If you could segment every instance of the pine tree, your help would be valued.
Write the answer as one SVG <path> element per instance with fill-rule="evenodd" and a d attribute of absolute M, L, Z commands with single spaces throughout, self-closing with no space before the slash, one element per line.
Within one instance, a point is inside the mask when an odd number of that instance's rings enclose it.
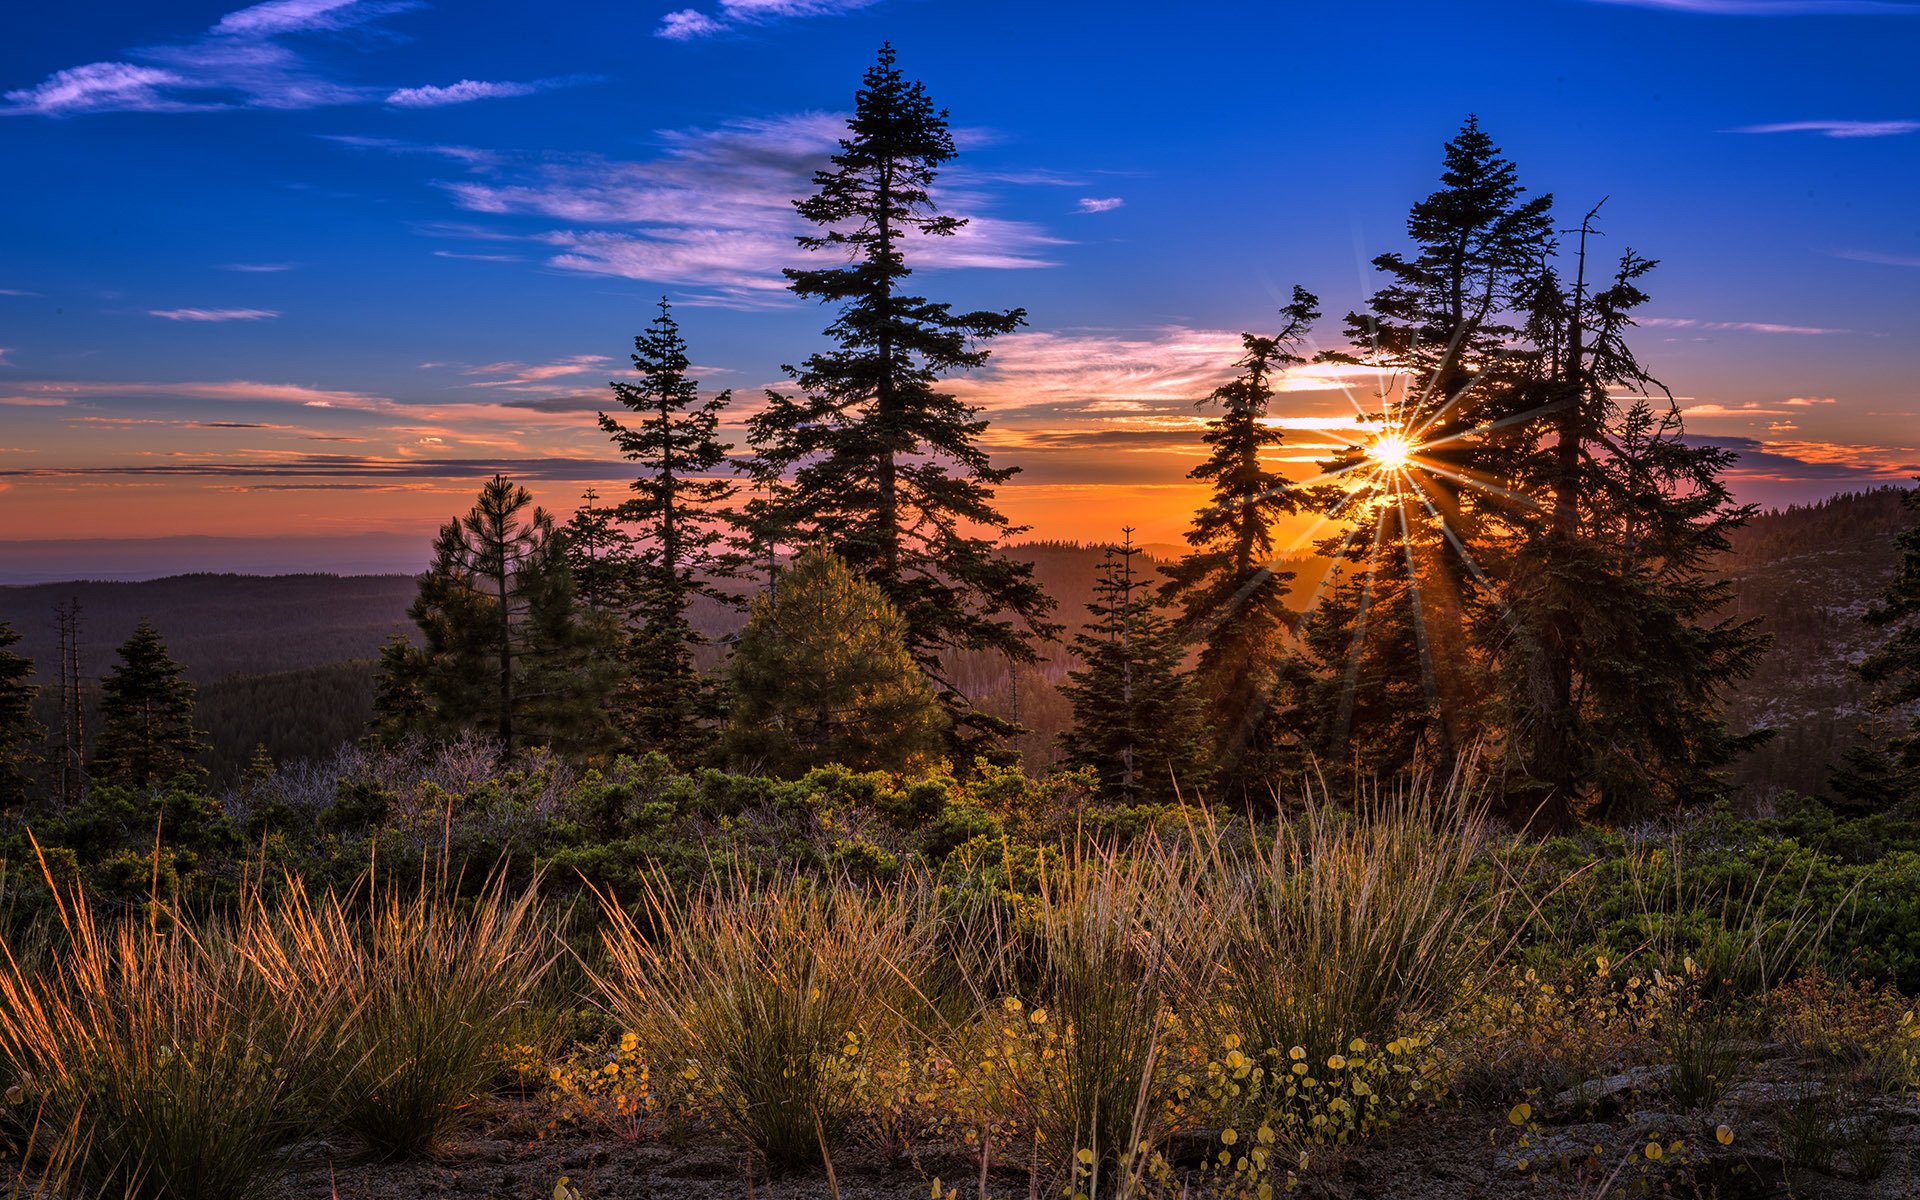
<path fill-rule="evenodd" d="M 735 700 L 725 741 L 734 761 L 784 775 L 797 775 L 812 767 L 835 763 L 859 769 L 900 769 L 938 749 L 946 722 L 932 688 L 907 647 L 905 619 L 876 585 L 853 574 L 837 556 L 817 549 L 802 553 L 781 576 L 778 593 L 757 596 L 728 668 Z"/>
<path fill-rule="evenodd" d="M 471 512 L 444 525 L 436 540 L 434 562 L 420 580 L 418 596 L 408 612 L 422 634 L 423 646 L 390 644 L 382 655 L 375 732 L 389 737 L 410 732 L 438 736 L 473 728 L 494 734 L 503 758 L 524 745 L 547 745 L 580 753 L 601 748 L 606 739 L 605 699 L 610 683 L 606 627 L 578 609 L 562 536 L 525 489 L 496 474 L 482 489 Z"/>
<path fill-rule="evenodd" d="M 34 674 L 34 662 L 10 649 L 21 640 L 21 635 L 6 622 L 0 622 L 0 812 L 12 811 L 26 804 L 33 787 L 33 769 L 41 760 L 38 750 L 46 732 L 34 715 L 34 705 L 38 690 L 30 681 Z"/>
<path fill-rule="evenodd" d="M 1391 724 L 1416 730 L 1416 750 L 1406 763 L 1372 755 L 1385 770 L 1419 765 L 1444 770 L 1479 735 L 1486 703 L 1485 664 L 1476 657 L 1466 629 L 1486 597 L 1483 569 L 1474 567 L 1460 548 L 1484 546 L 1499 536 L 1511 500 L 1472 481 L 1500 475 L 1501 448 L 1486 435 L 1514 412 L 1512 393 L 1527 364 L 1517 342 L 1538 283 L 1542 253 L 1552 240 L 1551 196 L 1528 197 L 1513 166 L 1471 116 L 1446 146 L 1440 188 L 1412 207 L 1406 226 L 1417 253 L 1379 255 L 1373 265 L 1387 278 L 1362 311 L 1348 314 L 1345 331 L 1358 352 L 1327 356 L 1394 369 L 1399 378 L 1382 394 L 1384 429 L 1417 452 L 1413 470 L 1384 469 L 1360 447 L 1329 462 L 1328 467 L 1362 481 L 1361 494 L 1343 508 L 1360 536 L 1345 540 L 1339 558 L 1362 569 L 1376 581 L 1366 619 L 1369 637 L 1414 643 L 1421 680 L 1415 710 L 1394 714 Z M 1384 709 L 1394 689 L 1352 699 L 1350 707 Z M 1383 545 L 1368 536 L 1377 528 L 1389 540 Z"/>
<path fill-rule="evenodd" d="M 1920 521 L 1900 533 L 1895 541 L 1902 553 L 1900 564 L 1866 617 L 1869 626 L 1885 632 L 1885 640 L 1860 663 L 1860 675 L 1873 690 L 1868 704 L 1888 727 L 1882 744 L 1865 748 L 1850 757 L 1845 770 L 1835 777 L 1834 786 L 1851 800 L 1876 802 L 1876 806 L 1920 797 L 1920 641 Z M 1920 488 L 1907 490 L 1901 499 L 1920 518 Z M 1905 713 L 1904 725 L 1894 725 L 1894 719 Z M 1852 781 L 1851 792 L 1843 785 Z"/>
<path fill-rule="evenodd" d="M 1185 650 L 1177 627 L 1156 609 L 1150 577 L 1136 559 L 1141 553 L 1127 528 L 1120 544 L 1105 549 L 1087 628 L 1073 639 L 1073 647 L 1083 666 L 1071 672 L 1061 690 L 1073 706 L 1074 726 L 1060 738 L 1069 766 L 1094 770 L 1106 798 L 1125 804 L 1164 802 L 1198 794 L 1207 782 L 1209 751 L 1202 731 L 1200 707 L 1189 679 L 1180 672 Z"/>
<path fill-rule="evenodd" d="M 588 612 L 604 615 L 617 621 L 630 605 L 630 585 L 633 569 L 632 536 L 620 525 L 618 506 L 600 504 L 599 494 L 591 488 L 582 494 L 581 502 L 563 528 L 568 563 L 573 576 L 577 601 Z"/>
<path fill-rule="evenodd" d="M 612 383 L 615 398 L 639 419 L 630 426 L 603 412 L 598 421 L 626 458 L 641 465 L 642 473 L 631 484 L 631 496 L 614 510 L 625 551 L 618 564 L 625 586 L 627 676 L 618 703 L 624 734 L 640 748 L 661 750 L 682 762 L 705 751 L 719 706 L 713 689 L 696 668 L 694 652 L 708 640 L 689 620 L 692 606 L 701 598 L 732 608 L 741 603 L 718 582 L 740 576 L 746 560 L 733 541 L 730 503 L 738 489 L 733 481 L 713 476 L 731 447 L 716 437 L 720 416 L 732 397 L 728 390 L 701 402 L 684 341 L 664 297 L 659 315 L 636 340 L 632 363 L 641 376 L 639 384 Z"/>
<path fill-rule="evenodd" d="M 1024 310 L 965 312 L 906 292 L 908 250 L 918 239 L 954 236 L 966 222 L 937 212 L 929 188 L 955 151 L 945 111 L 936 109 L 920 84 L 903 78 L 889 44 L 864 76 L 848 131 L 829 167 L 815 174 L 816 194 L 796 202 L 800 214 L 824 232 L 799 238 L 801 246 L 846 260 L 844 265 L 785 272 L 795 293 L 839 308 L 826 333 L 837 345 L 790 370 L 803 394 L 770 393 L 764 410 L 749 420 L 759 479 L 793 484 L 773 493 L 761 516 L 792 543 L 831 545 L 856 574 L 875 583 L 904 615 L 910 651 L 938 682 L 942 656 L 954 650 L 993 650 L 1021 662 L 1034 661 L 1031 636 L 1053 632 L 1045 617 L 1052 604 L 1026 564 L 1003 557 L 998 544 L 1019 532 L 995 506 L 995 492 L 1017 469 L 994 467 L 979 442 L 988 424 L 976 410 L 935 387 L 944 374 L 981 366 L 989 354 L 979 343 L 1024 324 Z M 1003 725 L 974 710 L 954 687 L 941 683 L 943 704 L 957 717 L 956 732 L 1000 732 Z"/>
<path fill-rule="evenodd" d="M 119 660 L 101 683 L 100 729 L 94 748 L 90 774 L 94 782 L 144 789 L 180 780 L 196 782 L 207 773 L 200 760 L 209 748 L 194 723 L 196 690 L 184 677 L 184 668 L 170 657 L 162 637 L 144 620 L 117 652 Z"/>
<path fill-rule="evenodd" d="M 1734 681 L 1750 672 L 1768 642 L 1757 623 L 1720 618 L 1732 585 L 1713 570 L 1730 531 L 1745 523 L 1754 509 L 1735 503 L 1721 477 L 1735 455 L 1719 447 L 1690 445 L 1672 401 L 1657 410 L 1647 397 L 1662 390 L 1625 343 L 1634 310 L 1648 299 L 1638 283 L 1656 264 L 1627 251 L 1607 288 L 1589 287 L 1586 258 L 1596 207 L 1582 223 L 1570 294 L 1550 268 L 1540 274 L 1527 335 L 1534 350 L 1513 399 L 1517 419 L 1489 450 L 1505 457 L 1496 477 L 1509 489 L 1544 501 L 1510 513 L 1502 606 L 1484 611 L 1480 633 L 1502 688 L 1513 809 L 1546 828 L 1565 828 L 1581 815 L 1614 820 L 1693 803 L 1720 793 L 1719 769 L 1766 735 L 1735 735 L 1721 716 L 1721 697 Z"/>
<path fill-rule="evenodd" d="M 1212 451 L 1187 477 L 1212 484 L 1211 504 L 1197 513 L 1185 537 L 1193 552 L 1165 568 L 1164 600 L 1178 605 L 1187 636 L 1202 646 L 1196 673 L 1207 704 L 1207 724 L 1215 736 L 1214 761 L 1227 792 L 1239 792 L 1259 774 L 1274 770 L 1274 749 L 1282 734 L 1276 719 L 1278 673 L 1293 615 L 1285 605 L 1294 573 L 1275 568 L 1275 525 L 1314 497 L 1279 472 L 1268 459 L 1284 439 L 1283 431 L 1265 420 L 1274 391 L 1274 376 L 1288 365 L 1306 361 L 1295 350 L 1318 316 L 1316 297 L 1296 285 L 1277 336 L 1244 334 L 1239 376 L 1206 398 L 1222 410 L 1202 439 Z"/>
<path fill-rule="evenodd" d="M 1383 505 L 1368 535 L 1378 537 L 1381 550 L 1359 561 L 1337 560 L 1299 624 L 1293 655 L 1280 665 L 1284 723 L 1292 738 L 1291 754 L 1276 756 L 1284 774 L 1312 772 L 1338 787 L 1359 792 L 1368 782 L 1432 764 L 1435 717 L 1429 702 L 1432 691 L 1416 626 L 1408 620 L 1380 619 L 1417 611 L 1404 554 L 1385 531 L 1398 513 Z"/>

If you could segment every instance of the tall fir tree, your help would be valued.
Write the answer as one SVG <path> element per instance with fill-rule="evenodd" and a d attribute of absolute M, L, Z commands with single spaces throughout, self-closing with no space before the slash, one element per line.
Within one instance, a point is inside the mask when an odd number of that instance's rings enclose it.
<path fill-rule="evenodd" d="M 1920 800 L 1920 488 L 1906 490 L 1901 500 L 1915 513 L 1916 522 L 1895 538 L 1902 557 L 1875 604 L 1864 616 L 1869 626 L 1881 632 L 1884 640 L 1859 663 L 1859 673 L 1871 690 L 1868 703 L 1876 721 L 1869 728 L 1870 741 L 1851 752 L 1831 783 L 1843 801 L 1857 808 L 1877 809 Z"/>
<path fill-rule="evenodd" d="M 939 751 L 946 720 L 932 688 L 907 645 L 907 622 L 876 584 L 856 576 L 836 555 L 817 549 L 802 553 L 781 575 L 778 589 L 756 597 L 729 666 L 734 701 L 725 741 L 729 757 L 741 766 L 793 776 L 817 766 L 840 764 L 859 769 L 902 769 Z"/>
<path fill-rule="evenodd" d="M 34 675 L 34 662 L 12 650 L 22 637 L 9 623 L 0 622 L 0 812 L 11 812 L 24 806 L 30 799 L 34 784 L 33 770 L 41 761 L 39 750 L 46 732 L 35 715 L 34 707 L 39 688 L 31 682 Z"/>
<path fill-rule="evenodd" d="M 525 489 L 496 474 L 482 489 L 471 512 L 444 525 L 435 542 L 435 560 L 420 580 L 418 595 L 409 610 L 424 644 L 393 643 L 382 653 L 375 734 L 442 736 L 466 729 L 492 734 L 504 758 L 522 746 L 543 745 L 578 754 L 603 749 L 608 738 L 605 703 L 611 680 L 608 625 L 579 608 L 564 551 L 564 537 Z"/>
<path fill-rule="evenodd" d="M 1570 292 L 1553 269 L 1542 270 L 1531 304 L 1525 376 L 1511 392 L 1513 419 L 1488 449 L 1505 457 L 1495 478 L 1509 490 L 1538 500 L 1508 511 L 1501 604 L 1482 609 L 1480 635 L 1501 690 L 1510 801 L 1516 815 L 1546 828 L 1566 828 L 1579 818 L 1625 819 L 1700 801 L 1720 793 L 1719 769 L 1765 734 L 1735 734 L 1724 721 L 1721 700 L 1731 684 L 1751 671 L 1769 641 L 1754 622 L 1719 616 L 1732 590 L 1713 565 L 1753 507 L 1736 503 L 1721 477 L 1735 456 L 1722 448 L 1688 444 L 1678 410 L 1626 344 L 1634 310 L 1648 299 L 1639 282 L 1656 264 L 1628 250 L 1604 288 L 1589 284 L 1587 252 L 1597 205 L 1581 223 Z"/>
<path fill-rule="evenodd" d="M 1196 515 L 1185 537 L 1193 552 L 1161 570 L 1166 577 L 1162 596 L 1178 608 L 1187 636 L 1201 647 L 1195 675 L 1207 705 L 1206 723 L 1214 735 L 1213 760 L 1224 793 L 1236 794 L 1274 770 L 1284 727 L 1278 719 L 1280 668 L 1294 617 L 1286 604 L 1294 574 L 1275 565 L 1275 527 L 1318 496 L 1293 484 L 1270 459 L 1284 440 L 1283 430 L 1266 420 L 1278 372 L 1306 360 L 1296 351 L 1319 315 L 1316 297 L 1296 285 L 1277 335 L 1243 334 L 1238 376 L 1202 401 L 1220 409 L 1203 438 L 1211 452 L 1187 477 L 1211 484 L 1210 503 Z"/>
<path fill-rule="evenodd" d="M 178 781 L 197 781 L 207 774 L 202 759 L 209 749 L 203 732 L 195 727 L 196 688 L 184 677 L 184 668 L 171 657 L 159 632 L 143 620 L 129 639 L 117 649 L 118 661 L 101 681 L 100 728 L 93 750 L 90 777 L 97 784 L 114 784 L 144 789 Z"/>
<path fill-rule="evenodd" d="M 625 586 L 625 678 L 615 704 L 625 737 L 639 749 L 658 749 L 683 762 L 696 758 L 708 748 L 720 711 L 715 690 L 696 668 L 695 653 L 708 640 L 690 620 L 693 604 L 702 599 L 730 608 L 742 602 L 720 584 L 741 574 L 747 559 L 736 543 L 731 502 L 739 488 L 732 480 L 716 476 L 731 447 L 717 438 L 719 418 L 731 399 L 730 390 L 701 401 L 684 340 L 665 297 L 658 316 L 636 339 L 632 362 L 641 377 L 639 383 L 613 382 L 614 396 L 636 418 L 628 425 L 602 411 L 598 422 L 626 458 L 641 466 L 628 498 L 613 510 L 618 526 L 609 536 L 621 539 L 620 574 Z"/>
<path fill-rule="evenodd" d="M 1128 527 L 1120 544 L 1106 548 L 1088 613 L 1092 621 L 1072 642 L 1081 667 L 1070 672 L 1061 690 L 1073 707 L 1073 726 L 1060 739 L 1069 766 L 1090 769 L 1099 777 L 1103 797 L 1124 804 L 1155 803 L 1199 795 L 1210 779 L 1210 750 L 1203 732 L 1201 706 L 1191 681 L 1181 670 L 1185 649 L 1180 629 L 1157 609 L 1152 582 Z"/>
<path fill-rule="evenodd" d="M 888 44 L 864 76 L 847 133 L 829 167 L 815 174 L 816 194 L 796 202 L 800 214 L 823 232 L 799 238 L 801 246 L 845 260 L 842 265 L 785 272 L 795 293 L 839 308 L 827 334 L 837 346 L 789 369 L 802 394 L 770 393 L 766 407 L 749 421 L 758 477 L 770 484 L 788 478 L 792 486 L 770 491 L 759 515 L 792 544 L 829 544 L 857 575 L 873 581 L 902 612 L 913 656 L 939 682 L 943 655 L 960 650 L 996 650 L 1019 662 L 1033 661 L 1032 636 L 1054 632 L 1046 617 L 1052 605 L 1029 565 L 1004 556 L 1001 543 L 1020 532 L 996 507 L 995 492 L 1017 469 L 994 467 L 980 442 L 987 425 L 978 410 L 936 387 L 943 375 L 983 365 L 989 354 L 979 343 L 1023 325 L 1024 310 L 960 312 L 907 291 L 909 249 L 923 239 L 952 237 L 966 222 L 938 212 L 930 192 L 939 170 L 956 153 L 945 110 L 936 109 L 921 84 L 905 79 Z M 956 716 L 956 733 L 1003 732 L 1004 725 L 975 710 L 955 688 L 941 681 L 942 702 Z"/>
<path fill-rule="evenodd" d="M 1361 446 L 1330 461 L 1329 468 L 1365 481 L 1361 495 L 1344 507 L 1358 536 L 1326 542 L 1324 548 L 1372 580 L 1371 604 L 1364 610 L 1368 638 L 1416 646 L 1416 656 L 1405 665 L 1382 661 L 1383 674 L 1347 671 L 1344 663 L 1318 664 L 1373 695 L 1342 695 L 1342 709 L 1379 711 L 1412 699 L 1418 706 L 1389 718 L 1390 727 L 1416 732 L 1405 755 L 1367 741 L 1365 727 L 1351 728 L 1348 750 L 1372 772 L 1422 767 L 1445 770 L 1482 735 L 1489 694 L 1485 664 L 1476 654 L 1467 629 L 1487 597 L 1482 573 L 1459 550 L 1497 538 L 1512 500 L 1474 482 L 1503 474 L 1502 449 L 1485 435 L 1513 413 L 1512 394 L 1528 363 L 1520 337 L 1538 282 L 1542 254 L 1552 241 L 1551 196 L 1528 196 L 1513 165 L 1471 116 L 1444 150 L 1440 188 L 1411 208 L 1406 226 L 1416 252 L 1379 254 L 1373 265 L 1386 279 L 1362 311 L 1348 313 L 1345 333 L 1356 350 L 1327 357 L 1381 367 L 1396 374 L 1382 394 L 1384 429 L 1418 452 L 1417 470 L 1384 469 Z M 1419 674 L 1417 694 L 1400 687 L 1410 667 Z M 1346 640 L 1331 630 L 1330 645 Z"/>

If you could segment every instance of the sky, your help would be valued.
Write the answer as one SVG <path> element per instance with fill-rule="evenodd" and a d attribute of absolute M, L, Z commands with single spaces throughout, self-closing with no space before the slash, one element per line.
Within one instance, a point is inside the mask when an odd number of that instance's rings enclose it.
<path fill-rule="evenodd" d="M 969 223 L 960 236 L 908 252 L 921 291 L 961 307 L 1026 308 L 1028 323 L 952 389 L 985 409 L 995 462 L 1023 468 L 1000 499 L 1037 538 L 1175 540 L 1194 506 L 1202 398 L 1230 373 L 1241 330 L 1269 332 L 1293 283 L 1323 297 L 1315 347 L 1341 347 L 1339 317 L 1372 290 L 1371 256 L 1405 247 L 1405 210 L 1436 186 L 1442 145 L 1472 112 L 1567 224 L 1604 197 L 1602 252 L 1632 249 L 1660 260 L 1634 347 L 1679 400 L 1691 434 L 1738 450 L 1737 493 L 1776 506 L 1920 474 L 1920 398 L 1913 336 L 1920 309 L 1920 0 L 1563 0 L 1166 4 L 1064 0 L 740 0 L 538 4 L 475 0 L 272 0 L 259 4 L 71 0 L 6 6 L 0 24 L 0 544 L 162 537 L 178 570 L 210 565 L 208 535 L 280 547 L 308 537 L 323 570 L 354 535 L 424 539 L 498 469 L 522 480 L 553 510 L 629 477 L 592 418 L 661 297 L 671 299 L 706 390 L 733 389 L 732 430 L 793 363 L 822 347 L 829 313 L 784 291 L 780 268 L 805 263 L 792 206 L 841 133 L 859 78 L 884 40 L 951 116 L 960 153 L 940 178 L 938 200 Z M 1312 367 L 1291 373 L 1275 406 L 1305 474 L 1368 380 Z"/>

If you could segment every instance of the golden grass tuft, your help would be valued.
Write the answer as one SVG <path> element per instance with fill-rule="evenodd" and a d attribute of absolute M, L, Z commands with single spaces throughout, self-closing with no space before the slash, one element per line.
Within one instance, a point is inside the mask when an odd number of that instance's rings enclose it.
<path fill-rule="evenodd" d="M 788 876 L 755 885 L 737 874 L 682 898 L 651 882 L 640 896 L 639 919 L 603 894 L 605 964 L 594 976 L 603 1002 L 639 1039 L 641 1053 L 653 1067 L 654 1084 L 712 1112 L 771 1168 L 790 1167 L 828 1157 L 860 1103 L 852 1084 L 861 1056 L 890 1054 L 906 1034 L 906 1009 L 918 998 L 913 977 L 922 968 L 931 942 L 918 887 L 897 883 L 882 891 Z"/>

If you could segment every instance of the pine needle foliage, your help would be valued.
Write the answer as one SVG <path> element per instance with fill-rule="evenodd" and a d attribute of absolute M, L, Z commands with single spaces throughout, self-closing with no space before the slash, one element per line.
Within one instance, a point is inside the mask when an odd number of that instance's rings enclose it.
<path fill-rule="evenodd" d="M 1285 432 L 1266 420 L 1278 373 L 1305 360 L 1297 351 L 1318 314 L 1316 297 L 1296 285 L 1277 335 L 1243 334 L 1238 376 L 1201 401 L 1219 408 L 1202 439 L 1210 453 L 1187 477 L 1211 484 L 1210 504 L 1198 512 L 1185 536 L 1192 552 L 1164 568 L 1163 599 L 1177 606 L 1188 639 L 1201 646 L 1195 677 L 1207 703 L 1207 722 L 1215 734 L 1214 761 L 1227 794 L 1237 794 L 1273 765 L 1275 745 L 1284 736 L 1277 720 L 1280 657 L 1296 617 L 1285 605 L 1294 573 L 1275 567 L 1275 528 L 1318 495 L 1295 485 L 1273 461 Z"/>
<path fill-rule="evenodd" d="M 33 786 L 32 770 L 42 760 L 38 751 L 46 733 L 33 712 L 38 688 L 31 682 L 34 674 L 34 662 L 10 649 L 21 640 L 21 635 L 8 623 L 0 621 L 0 812 L 15 811 L 27 802 Z"/>
<path fill-rule="evenodd" d="M 97 783 L 116 783 L 143 789 L 182 778 L 195 781 L 206 774 L 202 758 L 209 748 L 203 732 L 195 728 L 196 689 L 185 677 L 185 668 L 171 657 L 160 634 L 144 620 L 118 651 L 118 661 L 101 683 L 100 732 L 93 751 L 92 776 Z"/>
<path fill-rule="evenodd" d="M 612 598 L 622 617 L 626 672 L 616 702 L 624 738 L 636 749 L 657 749 L 682 762 L 698 758 L 708 746 L 719 705 L 713 690 L 695 667 L 694 653 L 707 639 L 690 623 L 690 610 L 699 599 L 739 608 L 741 599 L 719 583 L 738 576 L 746 560 L 734 543 L 731 502 L 739 485 L 721 474 L 730 446 L 717 438 L 718 423 L 732 396 L 729 390 L 701 400 L 684 339 L 664 296 L 656 319 L 635 339 L 632 362 L 640 381 L 611 383 L 615 399 L 633 416 L 625 420 L 601 411 L 597 421 L 625 458 L 640 468 L 626 499 L 611 509 L 615 526 L 604 535 L 619 594 Z"/>
<path fill-rule="evenodd" d="M 1900 564 L 1865 619 L 1884 639 L 1859 666 L 1861 677 L 1874 689 L 1870 703 L 1878 714 L 1909 714 L 1904 724 L 1887 739 L 1884 758 L 1892 781 L 1891 797 L 1910 799 L 1920 796 L 1920 487 L 1905 491 L 1903 501 L 1915 514 L 1915 523 L 1897 536 L 1896 544 L 1901 552 Z"/>
<path fill-rule="evenodd" d="M 413 733 L 442 737 L 475 730 L 493 735 L 504 762 L 517 746 L 540 745 L 576 751 L 604 744 L 607 725 L 605 697 L 612 681 L 607 657 L 608 627 L 578 606 L 563 536 L 525 488 L 497 474 L 482 487 L 470 512 L 443 525 L 436 539 L 435 555 L 408 613 L 420 631 L 421 645 L 392 642 L 382 654 L 374 734 L 391 743 Z"/>
<path fill-rule="evenodd" d="M 777 590 L 756 597 L 729 667 L 734 702 L 724 744 L 730 759 L 789 777 L 835 763 L 859 770 L 899 769 L 938 752 L 946 722 L 933 690 L 908 648 L 906 621 L 878 586 L 854 574 L 837 556 L 816 549 L 802 554 L 778 579 Z"/>
<path fill-rule="evenodd" d="M 1127 529 L 1122 543 L 1105 549 L 1093 600 L 1088 605 L 1089 625 L 1072 643 L 1082 666 L 1070 672 L 1060 691 L 1073 705 L 1074 727 L 1060 737 L 1067 765 L 1096 772 L 1104 799 L 1123 804 L 1166 802 L 1205 787 L 1210 757 L 1202 729 L 1200 705 L 1191 681 L 1181 668 L 1186 649 L 1177 627 L 1158 610 L 1151 580 L 1137 559 L 1141 553 Z"/>
<path fill-rule="evenodd" d="M 943 376 L 984 365 L 989 353 L 980 343 L 1023 325 L 1024 310 L 962 312 L 908 291 L 910 252 L 927 239 L 951 238 L 966 220 L 938 211 L 933 190 L 940 169 L 956 155 L 946 113 L 900 71 L 890 44 L 863 77 L 845 139 L 796 210 L 822 232 L 799 237 L 801 247 L 843 261 L 838 265 L 785 271 L 795 294 L 838 308 L 826 334 L 835 345 L 789 368 L 800 394 L 770 392 L 764 409 L 749 419 L 756 475 L 768 492 L 756 509 L 762 541 L 830 545 L 856 574 L 877 584 L 905 618 L 910 651 L 937 682 L 943 655 L 960 650 L 995 650 L 1023 663 L 1036 660 L 1031 637 L 1050 634 L 1051 601 L 1034 578 L 1031 565 L 1005 557 L 1000 544 L 1023 531 L 998 511 L 994 493 L 1017 469 L 994 466 L 980 442 L 988 424 L 978 410 L 938 387 Z M 955 733 L 1000 731 L 1001 723 L 973 710 L 955 688 L 942 684 L 942 702 L 956 719 Z"/>

